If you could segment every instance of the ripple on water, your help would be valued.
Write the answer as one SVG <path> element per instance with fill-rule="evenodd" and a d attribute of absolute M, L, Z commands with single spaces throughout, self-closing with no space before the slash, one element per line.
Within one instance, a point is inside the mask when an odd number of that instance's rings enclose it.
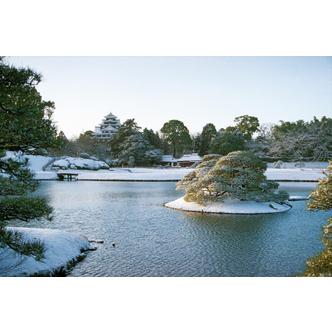
<path fill-rule="evenodd" d="M 91 253 L 73 269 L 71 276 L 283 276 L 296 275 L 303 270 L 306 258 L 318 252 L 322 247 L 320 239 L 322 225 L 328 214 L 320 212 L 314 213 L 305 210 L 305 202 L 293 202 L 293 209 L 286 213 L 271 215 L 234 216 L 230 215 L 206 215 L 177 211 L 163 207 L 163 203 L 178 198 L 182 194 L 175 191 L 175 183 L 132 183 L 110 182 L 79 182 L 43 182 L 36 194 L 47 197 L 54 208 L 54 220 L 50 223 L 43 221 L 35 221 L 30 224 L 34 227 L 47 227 L 58 228 L 80 233 L 91 239 L 104 239 L 104 244 L 98 244 L 98 250 Z M 297 189 L 291 194 L 304 194 Z M 117 247 L 111 246 L 114 241 Z"/>

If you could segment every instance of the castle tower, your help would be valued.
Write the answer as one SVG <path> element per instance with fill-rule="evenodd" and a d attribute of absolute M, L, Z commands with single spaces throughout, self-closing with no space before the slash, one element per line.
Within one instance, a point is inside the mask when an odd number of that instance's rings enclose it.
<path fill-rule="evenodd" d="M 95 138 L 100 139 L 110 139 L 118 130 L 120 126 L 120 121 L 116 116 L 111 113 L 109 113 L 109 114 L 105 116 L 100 125 L 95 127 L 94 136 Z"/>

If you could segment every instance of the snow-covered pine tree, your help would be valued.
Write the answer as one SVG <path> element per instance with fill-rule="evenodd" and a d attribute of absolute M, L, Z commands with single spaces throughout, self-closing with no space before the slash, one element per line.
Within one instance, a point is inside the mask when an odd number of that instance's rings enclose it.
<path fill-rule="evenodd" d="M 6 150 L 19 151 L 23 152 L 51 146 L 56 143 L 56 130 L 51 118 L 52 110 L 54 106 L 52 102 L 43 100 L 36 88 L 41 80 L 41 76 L 30 69 L 22 68 L 16 68 L 5 63 L 4 59 L 0 57 L 0 185 L 0 245 L 9 247 L 23 254 L 33 255 L 38 259 L 43 258 L 43 247 L 40 242 L 25 242 L 18 233 L 6 230 L 7 223 L 15 219 L 26 221 L 36 218 L 50 217 L 52 209 L 43 198 L 33 197 L 27 197 L 25 194 L 36 189 L 37 185 L 30 172 L 26 167 L 26 160 L 19 158 L 10 159 L 6 157 Z"/>
<path fill-rule="evenodd" d="M 323 242 L 325 246 L 324 250 L 318 255 L 312 258 L 307 261 L 307 268 L 305 272 L 305 276 L 332 276 L 332 217 L 330 217 L 327 224 L 324 228 Z M 332 162 L 330 162 L 328 168 L 326 172 L 326 177 L 320 181 L 316 189 L 312 192 L 310 196 L 310 200 L 308 206 L 310 210 L 322 210 L 326 211 L 332 209 Z"/>
<path fill-rule="evenodd" d="M 111 142 L 112 154 L 113 158 L 117 160 L 118 165 L 138 166 L 151 165 L 155 164 L 159 162 L 161 158 L 161 152 L 159 149 L 155 149 L 147 140 L 144 136 L 134 119 L 129 119 L 122 124 L 119 129 L 117 133 L 112 137 Z"/>
<path fill-rule="evenodd" d="M 270 142 L 271 145 L 268 153 L 270 157 L 281 159 L 285 161 L 311 160 L 314 161 L 329 161 L 332 157 L 332 119 L 325 117 L 318 119 L 315 116 L 312 121 L 308 122 L 301 120 L 294 122 L 285 122 L 281 121 L 280 124 L 273 126 L 272 131 L 272 136 Z"/>
<path fill-rule="evenodd" d="M 213 168 L 220 157 L 220 155 L 214 154 L 210 154 L 204 156 L 201 162 L 197 165 L 195 169 L 186 175 L 178 182 L 176 186 L 177 190 L 186 190 L 186 198 L 188 201 L 192 201 L 191 197 L 195 199 L 195 195 L 197 194 L 197 189 L 198 189 L 197 185 L 199 180 L 201 179 Z"/>
<path fill-rule="evenodd" d="M 236 151 L 230 153 L 226 156 L 216 159 L 212 158 L 206 163 L 211 162 L 207 169 L 203 168 L 203 172 L 198 171 L 191 173 L 179 183 L 179 188 L 185 189 L 185 200 L 204 204 L 215 201 L 222 201 L 227 198 L 251 201 L 249 200 L 264 202 L 268 201 L 283 202 L 289 198 L 287 192 L 281 191 L 277 191 L 278 187 L 277 183 L 266 179 L 264 173 L 266 169 L 266 164 L 258 157 L 252 153 L 247 151 Z"/>

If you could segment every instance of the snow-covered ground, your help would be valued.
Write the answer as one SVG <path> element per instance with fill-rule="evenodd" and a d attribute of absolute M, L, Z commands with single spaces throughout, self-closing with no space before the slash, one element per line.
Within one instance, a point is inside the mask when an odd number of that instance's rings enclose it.
<path fill-rule="evenodd" d="M 288 211 L 291 207 L 287 205 L 283 205 L 272 202 L 265 202 L 243 201 L 232 199 L 227 199 L 223 202 L 218 202 L 209 204 L 205 206 L 199 204 L 194 202 L 185 202 L 184 197 L 180 197 L 180 198 L 171 202 L 165 204 L 165 206 L 171 208 L 191 212 L 217 213 L 220 214 L 263 214 L 276 213 Z"/>
<path fill-rule="evenodd" d="M 11 159 L 15 161 L 19 161 L 24 162 L 25 159 L 28 159 L 28 167 L 33 171 L 43 171 L 44 167 L 50 163 L 55 159 L 52 157 L 47 156 L 35 155 L 23 154 L 19 152 L 6 151 L 6 155 L 1 159 Z"/>
<path fill-rule="evenodd" d="M 77 158 L 68 157 L 56 161 L 50 165 L 53 159 L 52 157 L 48 157 L 31 155 L 26 155 L 29 160 L 28 166 L 35 174 L 36 180 L 53 180 L 57 179 L 56 170 L 49 169 L 53 165 L 63 165 L 70 168 L 87 168 L 96 170 L 90 170 L 82 169 L 78 170 L 78 180 L 122 181 L 177 181 L 193 170 L 190 168 L 121 168 L 101 169 L 99 168 L 108 168 L 104 162 L 91 159 Z M 267 178 L 271 180 L 282 181 L 317 181 L 324 176 L 323 171 L 327 163 L 305 163 L 305 165 L 312 166 L 312 168 L 295 168 L 293 163 L 284 163 L 283 166 L 287 165 L 289 168 L 268 168 L 266 172 Z M 15 157 L 12 152 L 7 152 L 6 158 L 11 157 Z M 43 171 L 47 165 L 47 171 Z M 315 167 L 320 166 L 321 168 Z"/>
<path fill-rule="evenodd" d="M 177 181 L 183 178 L 187 174 L 193 170 L 189 168 L 170 168 L 166 169 L 150 168 L 113 168 L 109 170 L 90 171 L 82 170 L 74 171 L 79 174 L 78 176 L 78 180 L 120 181 Z M 268 179 L 278 181 L 292 181 L 296 182 L 301 181 L 317 181 L 321 178 L 324 177 L 323 170 L 319 169 L 267 169 L 266 174 Z M 57 179 L 56 171 L 35 171 L 35 178 L 39 180 L 52 180 Z"/>
<path fill-rule="evenodd" d="M 44 259 L 37 261 L 34 257 L 22 255 L 7 247 L 3 248 L 0 247 L 0 276 L 27 276 L 35 274 L 48 275 L 62 267 L 66 267 L 67 263 L 71 262 L 80 256 L 82 251 L 91 249 L 91 245 L 85 237 L 75 234 L 58 230 L 32 228 L 14 227 L 8 227 L 9 230 L 18 231 L 23 235 L 23 239 L 28 240 L 39 240 L 43 242 L 45 247 Z"/>
<path fill-rule="evenodd" d="M 265 174 L 269 180 L 282 181 L 288 180 L 289 181 L 317 181 L 321 178 L 325 176 L 323 172 L 325 170 L 321 169 L 298 168 L 286 169 L 284 169 L 268 168 L 265 173 Z"/>
<path fill-rule="evenodd" d="M 328 162 L 282 162 L 279 166 L 278 168 L 285 169 L 284 168 L 288 169 L 299 168 L 322 169 L 326 169 L 328 165 Z M 277 168 L 276 165 L 279 163 L 275 162 L 277 163 L 267 163 L 268 168 Z"/>

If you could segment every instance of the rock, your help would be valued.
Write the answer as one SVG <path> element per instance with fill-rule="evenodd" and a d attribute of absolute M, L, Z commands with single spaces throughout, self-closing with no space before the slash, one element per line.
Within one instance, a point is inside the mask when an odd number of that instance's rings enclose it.
<path fill-rule="evenodd" d="M 90 159 L 90 155 L 87 153 L 80 153 L 80 156 L 79 154 L 80 158 L 89 159 Z"/>

